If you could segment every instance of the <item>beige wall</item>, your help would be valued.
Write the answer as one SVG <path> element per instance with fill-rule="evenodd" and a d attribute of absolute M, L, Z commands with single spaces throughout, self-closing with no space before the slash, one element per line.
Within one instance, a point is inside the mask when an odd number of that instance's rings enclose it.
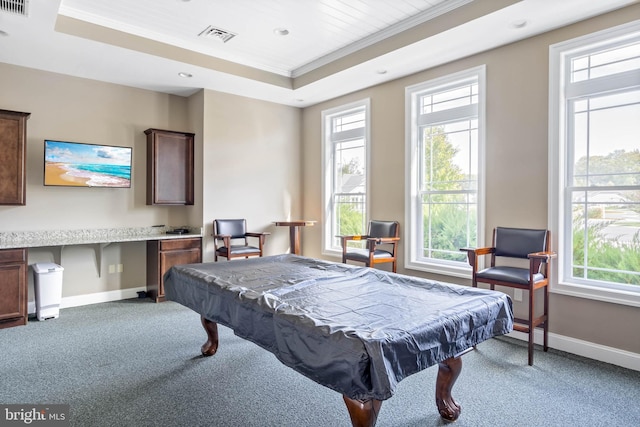
<path fill-rule="evenodd" d="M 457 61 L 307 108 L 303 111 L 304 216 L 308 219 L 322 220 L 321 165 L 318 159 L 322 158 L 321 127 L 321 111 L 369 97 L 371 105 L 370 174 L 371 178 L 370 213 L 371 218 L 401 221 L 401 232 L 405 230 L 404 173 L 405 142 L 404 99 L 405 87 L 484 64 L 487 68 L 486 143 L 486 243 L 490 243 L 491 231 L 497 225 L 520 227 L 547 228 L 548 57 L 549 45 L 627 22 L 640 15 L 640 4 L 613 13 Z M 550 329 L 552 333 L 633 352 L 640 353 L 640 337 L 636 329 L 640 321 L 640 309 L 561 295 L 552 293 L 550 303 Z M 321 227 L 305 230 L 304 254 L 321 258 Z M 404 251 L 400 250 L 399 272 L 469 285 L 468 280 L 432 275 L 404 268 Z M 516 314 L 524 311 L 523 303 L 515 303 Z"/>
<path fill-rule="evenodd" d="M 187 98 L 18 67 L 0 63 L 0 109 L 31 112 L 27 127 L 27 206 L 0 206 L 0 232 L 97 228 L 138 227 L 160 224 L 176 226 L 184 225 L 206 227 L 204 260 L 212 260 L 211 221 L 217 217 L 246 217 L 251 229 L 272 231 L 267 248 L 269 254 L 286 252 L 289 246 L 287 230 L 274 228 L 272 221 L 298 217 L 301 211 L 300 180 L 300 109 L 211 91 L 201 91 Z M 81 245 L 51 248 L 30 248 L 28 262 L 60 262 L 63 267 L 63 297 L 77 297 L 146 286 L 146 244 L 142 242 L 113 243 L 105 247 Z M 109 144 L 133 147 L 132 189 L 43 187 L 43 142 L 45 138 L 100 144 Z M 143 131 L 148 128 L 195 132 L 195 204 L 191 206 L 146 206 L 146 137 Z M 107 269 L 110 264 L 123 264 L 124 270 L 122 274 L 108 274 Z M 33 299 L 33 280 L 30 273 L 30 294 Z"/>
<path fill-rule="evenodd" d="M 205 261 L 213 261 L 213 220 L 219 218 L 246 218 L 249 231 L 264 231 L 272 233 L 267 239 L 265 253 L 269 255 L 287 252 L 289 246 L 288 229 L 274 227 L 272 221 L 300 218 L 301 210 L 300 128 L 301 114 L 300 109 L 207 90 L 204 94 L 204 121 L 203 190 L 205 234 Z M 252 238 L 251 244 L 258 244 Z"/>
<path fill-rule="evenodd" d="M 2 96 L 0 108 L 32 113 L 27 124 L 27 187 L 26 206 L 0 206 L 0 231 L 65 230 L 75 229 L 147 226 L 157 224 L 185 224 L 189 222 L 188 210 L 171 207 L 154 207 L 146 205 L 146 137 L 143 131 L 151 127 L 190 131 L 187 115 L 187 98 L 158 93 L 3 64 L 0 64 L 0 92 Z M 64 275 L 63 297 L 91 294 L 143 286 L 146 282 L 145 261 L 145 243 L 132 243 L 114 244 L 101 248 L 90 245 L 69 246 L 62 248 L 32 248 L 29 252 L 29 262 L 60 262 L 65 269 Z M 52 139 L 99 144 L 108 144 L 133 147 L 132 187 L 128 189 L 43 187 L 43 139 Z M 107 265 L 123 263 L 124 271 L 120 274 L 107 274 Z M 32 278 L 30 274 L 31 300 L 33 297 Z"/>
<path fill-rule="evenodd" d="M 186 212 L 169 208 L 157 208 L 146 205 L 146 137 L 143 130 L 152 127 L 189 131 L 187 119 L 187 98 L 179 97 L 3 64 L 0 64 L 0 92 L 2 96 L 0 108 L 4 109 L 31 112 L 27 125 L 27 205 L 17 207 L 0 207 L 0 231 L 91 228 L 180 223 L 186 219 Z M 132 189 L 98 189 L 43 186 L 43 139 L 53 139 L 88 143 L 117 145 L 133 147 Z"/>

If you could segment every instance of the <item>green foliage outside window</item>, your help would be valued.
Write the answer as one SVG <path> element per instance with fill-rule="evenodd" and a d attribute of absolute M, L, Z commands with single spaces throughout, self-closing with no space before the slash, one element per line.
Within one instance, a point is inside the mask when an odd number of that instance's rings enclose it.
<path fill-rule="evenodd" d="M 423 223 L 425 251 L 423 256 L 439 259 L 465 262 L 466 255 L 460 252 L 459 248 L 475 245 L 477 238 L 477 218 L 475 208 L 470 209 L 466 199 L 469 195 L 461 193 L 453 194 L 432 193 L 427 200 L 423 200 Z M 444 191 L 457 191 L 466 190 L 470 179 L 453 161 L 459 150 L 449 141 L 442 126 L 426 128 L 424 136 L 424 182 L 427 190 Z"/>
<path fill-rule="evenodd" d="M 616 150 L 604 156 L 595 155 L 590 157 L 584 156 L 577 161 L 574 167 L 574 174 L 576 177 L 577 185 L 586 186 L 623 186 L 628 185 L 635 186 L 640 185 L 640 150 L 635 150 L 630 151 L 622 150 Z M 634 200 L 640 201 L 640 192 L 635 192 Z M 586 180 L 588 171 L 588 183 Z"/>
<path fill-rule="evenodd" d="M 432 258 L 455 261 L 466 262 L 466 255 L 458 250 L 462 247 L 475 246 L 476 239 L 476 215 L 469 217 L 465 206 L 458 204 L 432 206 L 430 212 L 423 215 L 425 232 L 424 241 L 429 243 L 428 236 L 428 228 L 430 223 L 432 232 L 431 239 L 431 252 L 425 250 L 424 255 Z"/>
<path fill-rule="evenodd" d="M 366 232 L 364 228 L 365 216 L 365 196 L 358 194 L 337 196 L 336 202 L 337 206 L 338 235 L 360 235 Z M 365 172 L 358 158 L 354 157 L 344 164 L 339 167 L 340 176 L 344 178 L 349 176 L 362 178 L 361 185 L 364 185 L 364 176 Z M 357 242 L 349 242 L 349 246 L 362 246 Z M 356 191 L 362 191 L 361 189 Z"/>
<path fill-rule="evenodd" d="M 631 272 L 640 272 L 640 230 L 635 233 L 631 241 L 624 243 L 616 239 L 605 238 L 603 231 L 610 223 L 606 221 L 590 223 L 585 231 L 583 227 L 584 219 L 580 218 L 574 222 L 573 237 L 573 277 L 623 284 L 640 285 L 640 275 L 627 273 Z M 587 264 L 585 268 L 585 249 L 587 250 Z M 586 249 L 585 246 L 585 236 L 587 240 Z M 605 271 L 607 270 L 622 270 L 620 271 Z"/>
<path fill-rule="evenodd" d="M 347 203 L 341 203 L 338 208 L 339 226 L 339 235 L 356 235 L 363 234 L 363 230 L 364 214 L 357 204 Z"/>
<path fill-rule="evenodd" d="M 640 191 L 631 191 L 627 190 L 623 193 L 628 202 L 618 206 L 611 203 L 598 204 L 590 203 L 587 207 L 587 226 L 585 230 L 584 210 L 574 211 L 573 236 L 573 277 L 622 284 L 640 285 L 640 275 L 632 273 L 640 273 L 640 227 L 630 240 L 625 241 L 607 234 L 607 228 L 628 227 L 639 227 L 637 221 L 627 219 L 623 221 L 606 220 L 613 212 L 640 212 Z M 585 186 L 597 186 L 605 193 L 607 186 L 640 186 L 640 149 L 630 151 L 616 150 L 606 155 L 583 157 L 576 162 L 574 169 L 577 184 Z"/>

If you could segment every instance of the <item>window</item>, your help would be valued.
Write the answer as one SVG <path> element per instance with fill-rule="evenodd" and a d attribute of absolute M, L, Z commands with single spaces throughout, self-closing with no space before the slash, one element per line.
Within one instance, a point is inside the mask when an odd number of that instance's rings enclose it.
<path fill-rule="evenodd" d="M 484 93 L 485 67 L 483 66 L 406 88 L 407 135 L 406 148 L 406 163 L 407 183 L 406 208 L 408 229 L 405 236 L 407 258 L 405 264 L 409 268 L 463 277 L 469 276 L 469 267 L 464 253 L 458 250 L 463 247 L 476 246 L 478 241 L 483 241 L 483 211 Z"/>
<path fill-rule="evenodd" d="M 367 217 L 367 175 L 368 165 L 367 148 L 369 137 L 369 100 L 359 102 L 322 112 L 324 151 L 324 212 L 325 217 L 323 235 L 323 252 L 328 253 L 342 252 L 339 235 L 354 235 L 366 233 Z"/>
<path fill-rule="evenodd" d="M 640 306 L 640 21 L 551 46 L 550 51 L 551 80 L 550 93 L 550 179 L 549 222 L 555 237 L 553 243 L 559 254 L 558 272 L 551 289 L 556 292 Z"/>

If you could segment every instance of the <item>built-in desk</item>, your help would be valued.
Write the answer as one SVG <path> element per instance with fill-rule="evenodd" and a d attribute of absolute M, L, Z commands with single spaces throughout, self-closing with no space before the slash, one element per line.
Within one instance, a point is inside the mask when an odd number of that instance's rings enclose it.
<path fill-rule="evenodd" d="M 12 232 L 0 232 L 0 249 L 15 249 L 45 247 L 51 247 L 54 251 L 54 262 L 61 265 L 63 251 L 66 246 L 79 245 L 92 245 L 95 250 L 98 276 L 101 274 L 102 252 L 104 248 L 113 243 L 147 241 L 192 238 L 202 238 L 201 228 L 190 228 L 191 232 L 186 234 L 165 234 L 174 227 L 158 226 L 160 227 L 135 227 L 92 229 L 60 230 L 24 231 Z"/>
<path fill-rule="evenodd" d="M 28 248 L 47 248 L 52 251 L 54 260 L 57 264 L 64 266 L 63 257 L 64 248 L 69 246 L 88 245 L 93 248 L 99 277 L 101 276 L 103 251 L 111 243 L 147 241 L 147 292 L 157 302 L 164 300 L 162 281 L 163 273 L 172 265 L 195 262 L 201 262 L 202 240 L 202 231 L 200 227 L 189 227 L 190 232 L 185 234 L 166 234 L 175 227 L 157 227 L 140 227 L 89 229 L 0 232 L 0 263 L 5 263 L 0 266 L 0 327 L 26 324 L 27 312 L 26 306 L 27 290 L 27 280 L 26 276 Z"/>

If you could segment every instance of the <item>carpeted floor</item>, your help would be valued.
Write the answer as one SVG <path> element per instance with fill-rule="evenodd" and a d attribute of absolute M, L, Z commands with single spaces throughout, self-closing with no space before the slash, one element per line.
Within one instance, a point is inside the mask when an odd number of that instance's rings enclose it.
<path fill-rule="evenodd" d="M 220 327 L 220 349 L 214 357 L 203 358 L 198 353 L 206 338 L 197 313 L 171 302 L 155 304 L 147 300 L 134 299 L 61 310 L 59 318 L 42 322 L 32 319 L 27 326 L 0 330 L 0 403 L 50 404 L 63 403 L 70 405 L 72 426 L 191 426 L 280 426 L 303 427 L 350 426 L 349 417 L 341 396 L 282 365 L 273 355 L 254 344 L 238 338 L 228 328 Z M 463 406 L 462 415 L 454 425 L 459 427 L 532 426 L 640 426 L 640 372 L 634 371 L 552 350 L 547 353 L 536 351 L 534 367 L 528 367 L 525 343 L 508 338 L 498 338 L 482 343 L 476 350 L 463 356 L 463 370 L 452 393 Z M 395 396 L 383 403 L 377 427 L 439 426 L 449 424 L 440 419 L 434 403 L 436 366 L 401 381 Z"/>

